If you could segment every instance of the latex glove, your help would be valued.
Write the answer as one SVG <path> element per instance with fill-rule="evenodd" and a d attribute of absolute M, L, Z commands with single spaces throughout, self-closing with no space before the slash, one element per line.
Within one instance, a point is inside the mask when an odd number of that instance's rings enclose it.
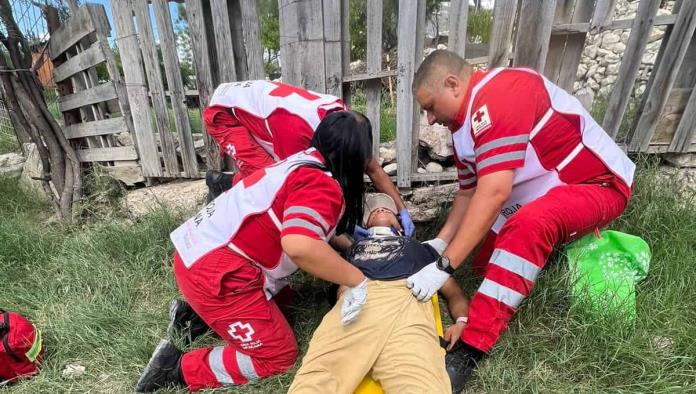
<path fill-rule="evenodd" d="M 440 255 L 444 252 L 448 245 L 448 243 L 443 240 L 439 238 L 435 238 L 427 241 L 422 242 L 425 244 L 427 244 L 433 247 Z"/>
<path fill-rule="evenodd" d="M 356 224 L 354 231 L 352 235 L 353 238 L 356 242 L 364 239 L 368 237 L 369 233 L 368 233 L 367 229 L 364 228 L 357 225 Z"/>
<path fill-rule="evenodd" d="M 405 235 L 409 237 L 413 236 L 415 230 L 415 226 L 406 207 L 399 212 L 400 221 Z"/>
<path fill-rule="evenodd" d="M 350 287 L 345 291 L 343 303 L 341 309 L 341 322 L 343 326 L 348 325 L 357 318 L 363 307 L 366 302 L 367 296 L 367 277 L 361 283 L 354 287 Z"/>
<path fill-rule="evenodd" d="M 406 283 L 408 288 L 410 288 L 414 296 L 421 302 L 429 301 L 433 295 L 442 287 L 450 275 L 438 268 L 435 262 L 429 264 L 414 274 L 408 277 Z"/>

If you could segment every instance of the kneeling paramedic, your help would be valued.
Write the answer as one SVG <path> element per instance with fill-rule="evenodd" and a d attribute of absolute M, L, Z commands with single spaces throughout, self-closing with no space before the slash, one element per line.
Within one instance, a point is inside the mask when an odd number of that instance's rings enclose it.
<path fill-rule="evenodd" d="M 473 262 L 473 268 L 486 274 L 472 300 L 467 323 L 461 337 L 464 345 L 459 352 L 448 354 L 448 363 L 462 366 L 461 375 L 467 377 L 481 358 L 489 352 L 508 325 L 510 319 L 530 292 L 555 245 L 570 242 L 610 223 L 622 213 L 630 196 L 635 166 L 611 138 L 591 117 L 578 100 L 533 70 L 521 68 L 497 68 L 484 72 L 475 70 L 455 53 L 445 50 L 438 50 L 429 55 L 419 67 L 413 82 L 414 92 L 430 123 L 440 122 L 451 129 L 460 188 L 446 221 L 434 242 L 441 244 L 444 251 L 439 259 L 407 279 L 408 285 L 416 297 L 424 302 L 445 283 L 481 240 L 483 244 Z"/>
<path fill-rule="evenodd" d="M 202 112 L 207 131 L 217 142 L 229 168 L 236 165 L 240 172 L 233 178 L 228 174 L 209 172 L 206 180 L 214 196 L 230 188 L 233 183 L 255 171 L 307 148 L 318 125 L 327 115 L 337 111 L 344 111 L 348 109 L 339 97 L 315 92 L 287 84 L 263 80 L 221 83 L 216 89 L 207 108 Z M 406 235 L 412 236 L 415 228 L 403 201 L 394 185 L 374 157 L 366 164 L 365 173 L 371 178 L 376 189 L 390 195 L 396 202 L 399 212 L 400 220 Z M 353 235 L 357 239 L 365 235 L 364 228 L 358 227 Z"/>
<path fill-rule="evenodd" d="M 339 255 L 325 242 L 335 234 L 349 231 L 362 218 L 364 185 L 363 171 L 372 153 L 370 122 L 363 116 L 355 112 L 342 111 L 327 116 L 318 127 L 309 149 L 252 174 L 213 201 L 172 233 L 171 238 L 175 247 L 174 272 L 179 289 L 197 315 L 226 342 L 225 346 L 200 348 L 184 354 L 166 339 L 160 342 L 136 386 L 136 391 L 149 392 L 168 386 L 187 386 L 190 390 L 242 384 L 289 370 L 296 361 L 297 347 L 293 332 L 274 301 L 274 295 L 287 284 L 286 278 L 299 268 L 322 279 L 348 287 L 341 310 L 341 324 L 348 324 L 356 319 L 367 297 L 366 277 Z"/>
<path fill-rule="evenodd" d="M 324 318 L 311 339 L 308 350 L 288 393 L 353 393 L 366 375 L 370 374 L 386 393 L 451 393 L 451 388 L 436 328 L 432 303 L 419 303 L 405 286 L 405 278 L 440 256 L 432 246 L 393 233 L 398 226 L 396 207 L 392 199 L 384 194 L 369 195 L 366 202 L 364 222 L 368 228 L 368 238 L 355 243 L 347 253 L 348 260 L 368 277 L 369 298 L 361 313 L 360 319 L 348 326 L 341 326 L 340 301 L 346 298 L 345 288 L 339 289 L 339 302 Z M 456 323 L 447 329 L 445 336 L 450 349 L 455 345 L 466 320 L 468 301 L 455 281 L 450 278 L 441 290 L 447 300 L 449 311 Z"/>

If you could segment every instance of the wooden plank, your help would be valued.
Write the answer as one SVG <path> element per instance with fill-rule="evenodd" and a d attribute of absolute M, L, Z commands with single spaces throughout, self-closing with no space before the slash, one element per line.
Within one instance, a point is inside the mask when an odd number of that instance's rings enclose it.
<path fill-rule="evenodd" d="M 113 118 L 88 122 L 79 123 L 67 126 L 63 130 L 67 139 L 83 138 L 91 136 L 106 135 L 114 134 L 124 132 L 129 132 L 125 121 L 123 117 L 116 117 L 118 118 Z"/>
<path fill-rule="evenodd" d="M 589 31 L 594 34 L 598 33 L 602 29 L 610 24 L 614 14 L 615 4 L 616 6 L 616 0 L 597 0 L 595 5 L 595 9 L 590 23 Z"/>
<path fill-rule="evenodd" d="M 669 145 L 673 140 L 677 129 L 692 92 L 693 88 L 673 88 L 670 93 L 656 126 L 656 130 L 650 142 L 651 145 Z"/>
<path fill-rule="evenodd" d="M 352 82 L 363 81 L 367 81 L 389 77 L 397 76 L 398 73 L 397 70 L 381 70 L 376 72 L 370 72 L 361 74 L 357 74 L 349 75 L 343 77 L 343 83 Z"/>
<path fill-rule="evenodd" d="M 97 103 L 99 103 L 117 98 L 116 92 L 114 88 L 113 84 L 110 80 L 109 82 L 65 96 L 58 97 L 59 111 L 64 112 Z"/>
<path fill-rule="evenodd" d="M 555 83 L 557 82 L 561 70 L 561 66 L 568 36 L 569 35 L 552 35 L 550 38 L 548 54 L 543 74 L 550 80 Z M 573 14 L 573 10 L 575 6 L 576 0 L 557 0 L 557 4 L 553 24 L 564 23 L 568 23 L 572 21 Z"/>
<path fill-rule="evenodd" d="M 351 74 L 350 66 L 351 56 L 350 16 L 350 7 L 349 0 L 341 0 L 341 34 L 342 56 L 341 58 L 342 62 L 342 75 L 346 76 Z M 350 84 L 343 84 L 342 98 L 349 107 L 351 103 L 350 90 Z"/>
<path fill-rule="evenodd" d="M 368 0 L 367 5 L 367 55 L 366 64 L 368 73 L 376 73 L 382 71 L 382 56 L 383 4 L 383 0 Z M 379 147 L 381 132 L 381 102 L 382 84 L 381 79 L 370 79 L 366 85 L 366 90 L 367 99 L 366 114 L 372 123 L 373 139 L 373 153 L 374 157 L 379 157 Z"/>
<path fill-rule="evenodd" d="M 542 70 L 546 61 L 553 18 L 556 4 L 556 0 L 522 0 L 513 63 L 515 67 L 527 66 L 537 70 Z"/>
<path fill-rule="evenodd" d="M 676 131 L 674 137 L 671 142 L 669 148 L 670 152 L 686 152 L 690 146 L 696 135 L 696 88 L 693 88 L 688 103 L 687 103 Z"/>
<path fill-rule="evenodd" d="M 691 42 L 681 66 L 674 85 L 675 88 L 689 88 L 696 85 L 696 35 L 691 38 Z"/>
<path fill-rule="evenodd" d="M 447 171 L 439 173 L 412 174 L 412 181 L 419 182 L 435 182 L 452 181 L 456 180 L 458 176 L 456 171 Z"/>
<path fill-rule="evenodd" d="M 636 126 L 636 131 L 630 144 L 630 150 L 643 150 L 647 148 L 654 133 L 656 124 L 676 78 L 679 69 L 696 27 L 696 1 L 685 1 L 679 11 L 677 21 L 674 26 L 660 63 L 655 71 L 656 75 L 649 93 L 645 106 Z"/>
<path fill-rule="evenodd" d="M 237 78 L 239 80 L 246 80 L 250 79 L 247 61 L 247 57 L 243 26 L 241 6 L 239 0 L 235 1 L 228 1 L 228 7 L 229 19 L 231 23 L 230 29 L 232 34 L 232 39 L 234 47 L 234 59 Z"/>
<path fill-rule="evenodd" d="M 325 93 L 340 97 L 342 93 L 342 77 L 343 75 L 341 37 L 341 0 L 323 0 L 323 7 L 324 50 L 325 78 Z M 370 51 L 368 43 L 367 50 Z"/>
<path fill-rule="evenodd" d="M 89 6 L 84 6 L 78 8 L 70 18 L 57 30 L 52 34 L 49 43 L 48 51 L 51 61 L 55 59 L 77 43 L 83 38 L 94 31 Z"/>
<path fill-rule="evenodd" d="M 149 92 L 153 107 L 155 118 L 155 125 L 159 137 L 160 146 L 163 158 L 164 168 L 163 175 L 166 177 L 173 177 L 179 173 L 176 149 L 172 136 L 169 129 L 169 117 L 166 98 L 164 94 L 164 85 L 162 79 L 158 54 L 155 45 L 155 41 L 153 29 L 150 16 L 150 6 L 146 2 L 138 1 L 131 1 L 138 25 L 138 29 L 140 37 L 140 44 L 147 77 Z"/>
<path fill-rule="evenodd" d="M 135 141 L 137 145 L 144 177 L 158 177 L 163 175 L 152 127 L 152 114 L 148 98 L 145 77 L 142 70 L 142 60 L 132 15 L 131 7 L 129 0 L 111 0 L 114 23 L 117 31 L 116 40 L 120 53 L 127 91 L 133 122 Z"/>
<path fill-rule="evenodd" d="M 205 18 L 202 0 L 187 0 L 185 2 L 189 26 L 196 69 L 196 75 L 197 85 L 199 92 L 199 100 L 202 111 L 208 104 L 214 88 L 213 74 L 210 59 L 210 46 L 205 28 Z M 208 169 L 220 170 L 221 166 L 219 149 L 216 143 L 205 130 L 205 126 L 203 123 L 204 133 L 204 140 L 206 148 L 206 162 Z"/>
<path fill-rule="evenodd" d="M 248 71 L 248 79 L 264 79 L 265 73 L 263 54 L 263 50 L 261 45 L 260 20 L 258 15 L 257 2 L 252 0 L 240 0 L 243 33 L 246 52 Z"/>
<path fill-rule="evenodd" d="M 183 82 L 177 53 L 175 37 L 167 0 L 153 0 L 154 7 L 158 28 L 165 72 L 171 97 L 171 102 L 174 114 L 175 125 L 181 149 L 182 162 L 184 173 L 187 177 L 197 177 L 199 172 L 196 154 L 191 129 Z"/>
<path fill-rule="evenodd" d="M 426 0 L 418 0 L 417 16 L 415 32 L 416 32 L 415 39 L 416 40 L 415 55 L 412 75 L 418 69 L 422 62 L 424 57 L 425 35 L 426 9 Z M 420 128 L 420 108 L 411 89 L 410 91 L 413 103 L 413 108 L 411 132 L 411 165 L 409 177 L 417 173 L 418 163 L 419 132 Z"/>
<path fill-rule="evenodd" d="M 509 65 L 511 39 L 517 6 L 517 0 L 496 0 L 494 6 L 493 24 L 491 34 L 488 61 L 488 65 L 489 69 Z"/>
<path fill-rule="evenodd" d="M 616 137 L 628 103 L 648 40 L 652 29 L 652 22 L 662 0 L 642 0 L 639 5 L 631 32 L 621 62 L 616 82 L 610 95 L 602 125 L 604 129 L 612 138 Z"/>
<path fill-rule="evenodd" d="M 215 34 L 215 46 L 218 57 L 218 64 L 219 80 L 223 82 L 237 81 L 235 62 L 230 60 L 234 58 L 234 45 L 232 39 L 230 15 L 229 16 L 227 0 L 210 0 L 210 4 Z"/>
<path fill-rule="evenodd" d="M 75 13 L 78 9 L 78 5 L 77 0 L 66 0 L 67 3 L 70 11 L 71 13 Z"/>
<path fill-rule="evenodd" d="M 396 144 L 399 169 L 397 173 L 397 186 L 402 187 L 410 187 L 412 171 L 412 139 L 414 119 L 415 102 L 411 87 L 415 70 L 415 62 L 418 37 L 413 34 L 413 27 L 417 25 L 418 15 L 418 2 L 409 0 L 400 0 L 398 14 L 398 39 L 397 49 L 398 55 L 397 94 L 397 135 Z"/>
<path fill-rule="evenodd" d="M 415 173 L 411 175 L 411 179 L 412 183 L 423 182 L 448 182 L 457 180 L 457 171 L 444 171 L 440 173 Z M 371 179 L 365 174 L 364 179 L 365 183 L 372 183 Z M 389 176 L 390 180 L 393 182 L 397 182 L 397 176 Z"/>
<path fill-rule="evenodd" d="M 101 5 L 90 10 L 95 29 L 97 42 L 104 57 L 107 70 L 110 78 L 113 82 L 117 93 L 117 108 L 112 112 L 120 112 L 125 122 L 129 132 L 134 136 L 134 130 L 130 108 L 125 85 L 115 61 L 112 50 L 109 44 L 109 37 L 111 34 L 111 27 L 104 7 Z"/>
<path fill-rule="evenodd" d="M 663 56 L 673 29 L 674 25 L 668 25 L 665 29 L 655 60 L 653 69 L 649 76 L 646 86 L 645 92 L 642 96 L 634 117 L 633 123 L 625 140 L 628 141 L 632 140 L 635 136 L 637 130 L 636 129 L 639 119 L 645 108 L 646 103 L 657 73 L 657 69 L 662 61 Z M 673 6 L 672 15 L 677 16 L 682 4 L 682 0 L 676 0 Z"/>
<path fill-rule="evenodd" d="M 138 154 L 133 146 L 126 146 L 122 147 L 118 147 L 98 148 L 77 150 L 76 152 L 79 160 L 82 162 L 110 161 L 133 160 L 138 159 Z"/>
<path fill-rule="evenodd" d="M 569 92 L 573 92 L 573 87 L 577 74 L 577 70 L 581 61 L 587 34 L 585 33 L 579 33 L 577 34 L 571 34 L 567 36 L 566 45 L 563 55 L 557 80 L 557 85 Z M 573 14 L 572 22 L 582 22 L 589 21 L 592 15 L 593 9 L 592 2 L 577 0 Z"/>
<path fill-rule="evenodd" d="M 467 40 L 467 30 L 468 18 L 469 0 L 450 0 L 449 17 L 448 49 L 458 54 L 463 58 L 465 57 L 465 52 Z"/>
<path fill-rule="evenodd" d="M 552 30 L 552 35 L 561 34 L 586 33 L 590 31 L 590 22 L 573 22 L 575 23 L 553 25 Z M 601 32 L 611 30 L 620 30 L 631 29 L 634 19 L 622 19 L 620 20 L 615 20 L 608 25 L 603 27 L 598 27 L 598 32 Z M 670 14 L 666 15 L 661 15 L 654 17 L 653 26 L 670 26 L 675 23 L 677 16 L 674 14 Z"/>
<path fill-rule="evenodd" d="M 325 61 L 324 48 L 323 8 L 321 0 L 311 0 L 299 2 L 292 0 L 281 0 L 279 6 L 281 45 L 280 52 L 282 68 L 282 81 L 312 90 L 322 92 L 326 89 Z"/>
<path fill-rule="evenodd" d="M 95 66 L 105 61 L 105 57 L 98 42 L 95 42 L 91 47 L 68 60 L 59 66 L 55 67 L 53 71 L 54 82 L 60 82 L 82 71 Z"/>

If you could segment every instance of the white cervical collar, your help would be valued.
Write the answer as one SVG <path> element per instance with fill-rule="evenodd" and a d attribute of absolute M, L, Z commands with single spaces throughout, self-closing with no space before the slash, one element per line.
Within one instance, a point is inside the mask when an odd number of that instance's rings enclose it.
<path fill-rule="evenodd" d="M 380 226 L 375 226 L 367 229 L 369 238 L 374 238 L 383 237 L 394 236 L 394 234 L 391 229 L 390 227 Z"/>

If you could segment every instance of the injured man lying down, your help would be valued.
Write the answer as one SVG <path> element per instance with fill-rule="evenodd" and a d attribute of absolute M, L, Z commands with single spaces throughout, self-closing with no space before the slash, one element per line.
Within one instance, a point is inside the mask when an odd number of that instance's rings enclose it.
<path fill-rule="evenodd" d="M 378 382 L 386 393 L 450 393 L 452 390 L 438 336 L 432 302 L 420 303 L 406 286 L 406 278 L 437 258 L 439 254 L 432 246 L 398 234 L 395 202 L 385 194 L 373 194 L 368 197 L 365 206 L 364 224 L 368 227 L 368 237 L 353 244 L 347 251 L 348 260 L 362 271 L 369 280 L 367 300 L 358 319 L 346 327 L 341 324 L 342 289 L 339 289 L 339 301 L 324 318 L 314 333 L 301 366 L 288 393 L 353 393 L 366 375 Z M 457 283 L 451 277 L 441 290 L 441 294 L 446 298 L 450 314 L 456 323 L 446 329 L 445 338 L 450 349 L 456 344 L 464 327 L 468 310 L 468 300 Z"/>

